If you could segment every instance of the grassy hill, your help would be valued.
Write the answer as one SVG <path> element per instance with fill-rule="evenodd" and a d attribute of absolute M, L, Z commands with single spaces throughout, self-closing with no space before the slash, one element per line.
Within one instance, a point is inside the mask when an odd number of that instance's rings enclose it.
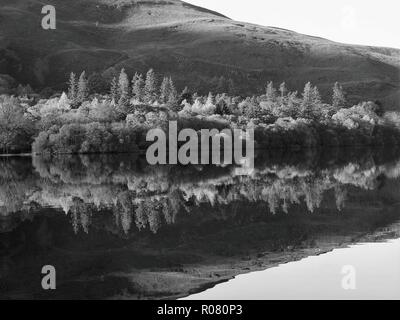
<path fill-rule="evenodd" d="M 248 95 L 263 91 L 266 82 L 270 80 L 277 82 L 286 81 L 289 87 L 300 91 L 308 80 L 318 85 L 326 98 L 334 81 L 340 81 L 346 90 L 350 100 L 378 99 L 383 101 L 388 109 L 399 109 L 400 79 L 400 49 L 347 45 L 282 29 L 234 21 L 220 14 L 176 0 L 151 0 L 146 1 L 128 0 L 49 0 L 45 4 L 54 4 L 57 10 L 57 30 L 45 30 L 41 28 L 43 2 L 36 0 L 2 0 L 0 6 L 0 74 L 9 74 L 21 83 L 29 83 L 39 88 L 50 86 L 60 89 L 64 87 L 69 72 L 99 72 L 109 79 L 123 67 L 131 74 L 137 71 L 144 72 L 151 67 L 161 74 L 171 75 L 180 89 L 185 85 L 202 92 L 217 91 L 218 79 L 223 75 L 222 88 L 231 79 L 229 90 Z"/>

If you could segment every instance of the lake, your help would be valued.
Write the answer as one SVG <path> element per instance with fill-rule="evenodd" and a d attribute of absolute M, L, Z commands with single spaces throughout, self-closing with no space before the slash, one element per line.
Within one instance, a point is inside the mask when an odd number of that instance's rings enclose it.
<path fill-rule="evenodd" d="M 358 300 L 382 300 L 400 299 L 400 239 L 381 243 L 363 243 L 346 248 L 336 249 L 331 252 L 318 256 L 309 257 L 297 262 L 280 265 L 274 268 L 239 276 L 235 279 L 198 294 L 192 295 L 186 299 L 203 300 L 281 300 L 285 299 L 306 300 L 341 300 L 345 299 Z M 350 287 L 342 285 L 348 267 L 354 268 L 354 286 Z M 395 227 L 399 228 L 400 224 Z"/>
<path fill-rule="evenodd" d="M 150 166 L 141 155 L 91 155 L 47 157 L 14 157 L 0 158 L 0 298 L 47 299 L 272 299 L 341 299 L 400 298 L 400 153 L 396 150 L 377 150 L 348 148 L 337 150 L 258 151 L 254 170 L 244 171 L 234 166 Z M 57 277 L 57 289 L 48 291 L 41 289 L 42 269 L 46 265 L 55 266 Z"/>

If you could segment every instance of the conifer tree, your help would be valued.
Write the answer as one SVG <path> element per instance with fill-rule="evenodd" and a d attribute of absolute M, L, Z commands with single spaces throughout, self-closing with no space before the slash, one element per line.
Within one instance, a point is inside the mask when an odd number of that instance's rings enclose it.
<path fill-rule="evenodd" d="M 79 103 L 80 103 L 84 102 L 88 95 L 88 81 L 86 77 L 85 71 L 83 71 L 80 76 L 79 78 L 78 85 L 77 99 Z"/>
<path fill-rule="evenodd" d="M 173 82 L 172 78 L 170 77 L 168 80 L 169 93 L 168 100 L 167 102 L 169 106 L 173 106 L 177 104 L 178 100 L 178 93 Z"/>
<path fill-rule="evenodd" d="M 116 77 L 113 77 L 112 81 L 111 82 L 110 92 L 111 98 L 114 102 L 118 100 L 119 100 L 118 89 L 118 83 Z"/>
<path fill-rule="evenodd" d="M 122 69 L 120 73 L 119 79 L 118 82 L 118 88 L 119 98 L 125 101 L 129 98 L 129 80 L 127 75 L 125 71 L 125 69 Z"/>
<path fill-rule="evenodd" d="M 287 105 L 289 112 L 290 113 L 292 117 L 296 117 L 300 115 L 301 114 L 301 110 L 299 108 L 298 97 L 297 99 L 298 92 L 296 91 L 294 92 L 289 92 L 287 95 Z"/>
<path fill-rule="evenodd" d="M 333 88 L 332 104 L 337 110 L 339 107 L 343 107 L 346 106 L 346 101 L 344 91 L 341 85 L 337 82 L 336 82 Z"/>
<path fill-rule="evenodd" d="M 307 118 L 311 115 L 313 107 L 313 100 L 314 92 L 311 82 L 309 82 L 305 85 L 304 89 L 302 97 L 303 95 L 303 97 L 301 105 L 301 112 L 303 116 Z"/>
<path fill-rule="evenodd" d="M 169 79 L 169 83 L 170 95 L 171 93 L 176 96 L 178 95 L 177 93 L 177 89 L 176 91 L 175 85 L 171 77 Z"/>
<path fill-rule="evenodd" d="M 286 84 L 284 81 L 283 84 L 282 82 L 279 88 L 279 91 L 281 95 L 281 96 L 282 101 L 285 97 L 287 93 L 287 89 Z"/>
<path fill-rule="evenodd" d="M 132 81 L 132 94 L 135 98 L 136 99 L 140 101 L 143 101 L 144 97 L 144 82 L 142 74 L 138 74 L 136 73 L 133 78 Z"/>
<path fill-rule="evenodd" d="M 301 111 L 304 117 L 309 118 L 314 118 L 315 114 L 315 113 L 318 109 L 320 104 L 321 104 L 321 97 L 318 89 L 316 86 L 312 86 L 311 82 L 308 82 L 305 86 L 303 93 L 303 98 L 301 106 Z"/>
<path fill-rule="evenodd" d="M 129 99 L 129 80 L 127 75 L 125 71 L 125 69 L 122 69 L 119 76 L 118 81 L 118 106 L 122 106 L 126 105 Z"/>
<path fill-rule="evenodd" d="M 212 93 L 210 91 L 209 93 L 206 101 L 206 105 L 213 105 L 214 103 L 214 97 Z"/>
<path fill-rule="evenodd" d="M 227 102 L 226 103 L 227 97 L 224 95 L 218 98 L 220 99 L 216 99 L 216 109 L 215 113 L 218 114 L 222 115 L 229 114 L 230 112 Z"/>
<path fill-rule="evenodd" d="M 162 103 L 166 103 L 169 98 L 171 92 L 170 83 L 170 79 L 166 77 L 164 77 L 160 88 L 160 99 Z"/>
<path fill-rule="evenodd" d="M 318 86 L 314 86 L 312 90 L 312 101 L 314 105 L 317 105 L 321 103 L 321 96 L 317 87 Z"/>
<path fill-rule="evenodd" d="M 304 88 L 303 95 L 302 105 L 304 106 L 308 106 L 308 105 L 312 104 L 313 98 L 313 88 L 311 82 L 308 82 L 305 86 Z"/>
<path fill-rule="evenodd" d="M 151 69 L 147 72 L 145 81 L 144 94 L 145 102 L 150 103 L 156 100 L 157 96 L 157 88 L 156 77 L 153 69 Z"/>
<path fill-rule="evenodd" d="M 77 94 L 78 90 L 77 86 L 76 77 L 75 73 L 71 72 L 68 83 L 68 97 L 72 104 L 75 104 L 77 100 Z"/>
<path fill-rule="evenodd" d="M 274 102 L 276 98 L 276 91 L 273 85 L 273 82 L 271 81 L 269 82 L 268 82 L 266 90 L 266 97 L 268 102 Z"/>

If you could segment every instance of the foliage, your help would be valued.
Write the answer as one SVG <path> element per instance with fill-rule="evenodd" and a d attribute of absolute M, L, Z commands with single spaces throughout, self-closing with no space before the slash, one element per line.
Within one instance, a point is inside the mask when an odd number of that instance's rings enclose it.
<path fill-rule="evenodd" d="M 132 81 L 132 96 L 138 101 L 143 101 L 144 97 L 144 83 L 143 76 L 142 74 L 138 74 L 136 73 L 133 78 Z"/>
<path fill-rule="evenodd" d="M 341 85 L 337 82 L 336 82 L 333 88 L 332 105 L 333 107 L 337 109 L 341 107 L 345 107 L 346 105 L 346 101 L 344 91 Z"/>
<path fill-rule="evenodd" d="M 88 80 L 87 80 L 85 71 L 83 71 L 80 76 L 78 81 L 77 88 L 77 97 L 78 103 L 83 103 L 88 96 L 89 92 L 88 84 Z"/>
<path fill-rule="evenodd" d="M 68 83 L 68 97 L 72 104 L 76 104 L 78 101 L 78 85 L 76 79 L 75 73 L 71 72 L 70 77 Z"/>
<path fill-rule="evenodd" d="M 133 152 L 137 151 L 136 138 L 136 132 L 129 127 L 122 123 L 104 124 L 96 122 L 85 124 L 67 124 L 58 129 L 56 128 L 51 128 L 46 132 L 41 132 L 35 140 L 33 144 L 33 152 L 37 154 L 47 153 L 56 154 L 74 154 L 81 153 L 85 154 L 92 153 L 110 153 Z"/>
<path fill-rule="evenodd" d="M 6 96 L 0 96 L 0 147 L 3 153 L 9 153 L 29 151 L 33 136 L 35 132 L 33 120 L 25 111 L 24 107 L 20 104 L 17 98 Z"/>
<path fill-rule="evenodd" d="M 144 89 L 144 99 L 146 103 L 151 103 L 155 101 L 156 100 L 157 92 L 157 83 L 155 73 L 153 69 L 151 69 L 147 72 L 146 77 Z"/>
<path fill-rule="evenodd" d="M 129 96 L 130 92 L 129 84 L 129 80 L 127 75 L 124 69 L 122 69 L 119 77 L 118 84 L 118 92 L 119 104 L 122 105 L 127 103 Z"/>
<path fill-rule="evenodd" d="M 206 97 L 192 92 L 186 87 L 179 96 L 172 78 L 165 75 L 159 87 L 153 68 L 147 72 L 145 79 L 142 74 L 135 73 L 131 81 L 126 71 L 122 69 L 117 77 L 113 77 L 110 86 L 110 93 L 105 95 L 93 93 L 91 86 L 101 82 L 100 74 L 93 74 L 88 81 L 83 70 L 77 82 L 74 72 L 69 75 L 68 92 L 38 101 L 26 94 L 22 97 L 15 98 L 3 96 L 1 100 L 0 129 L 1 148 L 6 152 L 29 150 L 29 144 L 34 140 L 32 148 L 34 152 L 45 153 L 83 153 L 128 151 L 134 144 L 138 149 L 147 146 L 145 139 L 147 130 L 154 128 L 168 129 L 168 120 L 177 120 L 180 128 L 192 128 L 197 130 L 211 128 L 254 128 L 257 146 L 264 148 L 314 148 L 322 146 L 361 145 L 398 145 L 400 140 L 400 116 L 394 113 L 383 114 L 381 104 L 370 102 L 363 102 L 348 109 L 342 85 L 335 83 L 332 93 L 332 105 L 323 103 L 318 88 L 309 82 L 305 86 L 301 97 L 295 92 L 290 92 L 284 81 L 276 90 L 272 82 L 267 83 L 265 94 L 251 97 L 237 97 L 224 93 L 214 94 L 210 92 Z M 216 85 L 220 90 L 229 88 L 229 81 L 220 76 L 216 81 Z"/>

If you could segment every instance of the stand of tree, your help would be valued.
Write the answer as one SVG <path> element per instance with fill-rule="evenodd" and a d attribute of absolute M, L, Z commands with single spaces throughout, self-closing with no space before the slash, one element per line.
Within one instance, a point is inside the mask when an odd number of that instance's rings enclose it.
<path fill-rule="evenodd" d="M 261 148 L 298 148 L 328 146 L 379 145 L 398 145 L 400 141 L 400 115 L 394 112 L 384 113 L 381 104 L 372 102 L 362 102 L 354 106 L 349 106 L 342 86 L 336 82 L 332 89 L 332 98 L 329 104 L 322 101 L 318 88 L 310 83 L 306 84 L 302 93 L 291 92 L 283 82 L 276 88 L 272 82 L 266 84 L 265 92 L 259 96 L 245 97 L 235 96 L 222 92 L 202 96 L 185 87 L 180 94 L 170 76 L 159 77 L 152 68 L 144 75 L 136 73 L 130 77 L 123 68 L 119 75 L 112 78 L 108 94 L 99 94 L 94 90 L 104 86 L 104 79 L 98 76 L 87 77 L 84 71 L 78 76 L 71 72 L 66 92 L 49 98 L 42 98 L 32 92 L 29 86 L 20 86 L 19 96 L 0 95 L 0 148 L 2 153 L 32 152 L 37 153 L 100 153 L 131 152 L 146 148 L 145 135 L 149 129 L 158 127 L 166 129 L 170 120 L 178 121 L 180 127 L 192 128 L 198 130 L 208 128 L 254 128 L 257 146 Z M 222 85 L 215 89 L 227 89 Z"/>

